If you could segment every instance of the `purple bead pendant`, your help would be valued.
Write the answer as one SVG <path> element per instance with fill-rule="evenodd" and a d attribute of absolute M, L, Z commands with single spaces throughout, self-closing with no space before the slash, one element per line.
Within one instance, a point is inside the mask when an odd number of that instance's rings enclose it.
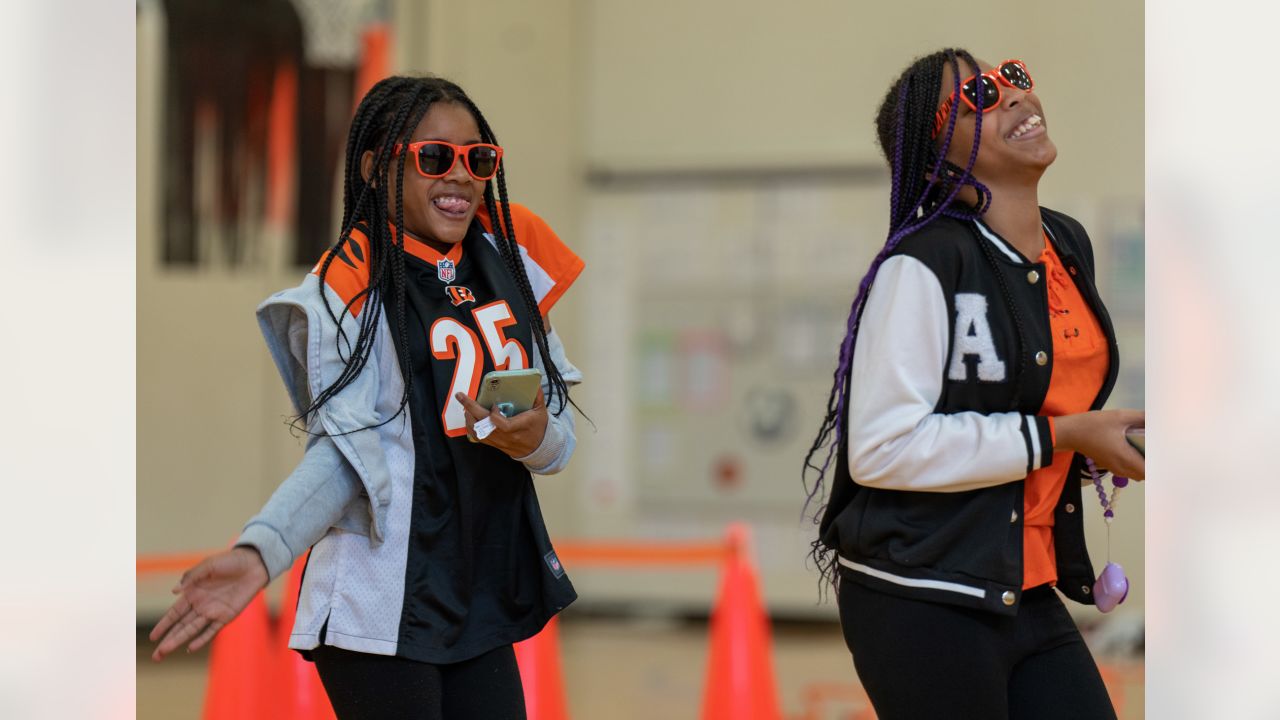
<path fill-rule="evenodd" d="M 1101 574 L 1094 583 L 1093 594 L 1096 606 L 1102 613 L 1108 613 L 1114 609 L 1126 599 L 1129 589 L 1129 583 L 1121 566 L 1113 562 L 1108 562 Z"/>

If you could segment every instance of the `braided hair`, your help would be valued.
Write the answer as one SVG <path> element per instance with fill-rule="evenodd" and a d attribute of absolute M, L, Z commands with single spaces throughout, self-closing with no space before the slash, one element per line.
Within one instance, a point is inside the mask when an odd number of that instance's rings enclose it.
<path fill-rule="evenodd" d="M 386 297 L 394 299 L 390 329 L 397 334 L 396 352 L 405 387 L 396 414 L 370 428 L 384 425 L 402 414 L 410 399 L 413 383 L 405 311 L 406 303 L 403 192 L 407 153 L 394 154 L 396 146 L 406 143 L 434 103 L 456 103 L 466 108 L 477 122 L 482 142 L 498 145 L 498 140 L 480 110 L 458 85 L 442 78 L 393 76 L 376 83 L 358 105 L 347 139 L 343 191 L 343 215 L 339 239 L 332 251 L 326 254 L 317 272 L 322 287 L 331 264 L 348 243 L 355 248 L 351 232 L 358 224 L 369 237 L 368 283 L 337 312 L 324 295 L 325 308 L 338 329 L 338 351 L 345 365 L 336 379 L 319 393 L 294 421 L 309 426 L 321 407 L 354 381 L 369 361 Z M 537 348 L 550 382 L 549 410 L 558 399 L 557 416 L 572 402 L 560 371 L 550 357 L 545 324 L 536 301 L 517 245 L 506 185 L 504 164 L 498 165 L 495 196 L 493 181 L 485 183 L 484 200 L 498 252 L 521 293 Z M 359 316 L 358 332 L 353 342 L 340 322 L 364 301 L 366 311 Z M 360 171 L 365 152 L 373 152 L 373 170 L 367 182 Z M 388 202 L 391 187 L 395 188 L 394 205 Z M 389 204 L 394 210 L 393 217 L 388 215 Z M 388 182 L 394 172 L 395 182 Z"/>
<path fill-rule="evenodd" d="M 976 112 L 971 153 L 963 169 L 945 160 L 953 138 L 959 112 L 950 112 L 940 142 L 934 138 L 933 127 L 945 67 L 952 69 L 954 107 L 958 106 L 962 78 L 961 59 L 976 73 L 980 71 L 977 61 L 964 49 L 948 48 L 914 60 L 890 86 L 875 116 L 878 141 L 892 172 L 888 238 L 860 282 L 848 316 L 846 334 L 841 343 L 824 419 L 804 461 L 801 479 L 807 493 L 803 514 L 808 512 L 811 503 L 826 497 L 825 477 L 837 450 L 847 436 L 845 403 L 859 327 L 867 296 L 879 269 L 902 240 L 944 215 L 960 219 L 977 219 L 990 207 L 991 192 L 971 174 L 978 155 L 983 113 Z M 825 582 L 836 582 L 836 554 L 818 538 L 811 543 L 811 556 Z M 979 197 L 977 207 L 969 207 L 956 199 L 964 186 L 973 187 Z M 814 524 L 821 523 L 825 502 L 812 514 Z M 984 94 L 978 93 L 979 110 Z M 810 473 L 817 473 L 810 485 Z"/>

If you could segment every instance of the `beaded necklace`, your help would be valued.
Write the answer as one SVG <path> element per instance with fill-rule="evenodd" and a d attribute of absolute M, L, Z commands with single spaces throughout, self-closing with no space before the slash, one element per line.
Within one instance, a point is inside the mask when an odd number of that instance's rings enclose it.
<path fill-rule="evenodd" d="M 1129 478 L 1113 474 L 1111 479 L 1112 487 L 1110 497 L 1108 497 L 1095 464 L 1091 458 L 1086 457 L 1085 460 L 1101 505 L 1104 511 L 1104 521 L 1107 527 L 1107 562 L 1105 568 L 1094 583 L 1093 595 L 1097 608 L 1104 613 L 1110 612 L 1126 599 L 1129 589 L 1129 583 L 1122 566 L 1110 560 L 1111 527 L 1117 500 L 1121 490 L 1129 485 Z"/>

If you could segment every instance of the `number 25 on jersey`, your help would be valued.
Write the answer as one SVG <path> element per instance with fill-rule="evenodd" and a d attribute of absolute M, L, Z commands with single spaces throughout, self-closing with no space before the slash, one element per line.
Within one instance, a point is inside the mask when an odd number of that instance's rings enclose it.
<path fill-rule="evenodd" d="M 481 340 L 471 328 L 452 317 L 443 317 L 434 322 L 429 332 L 430 349 L 436 360 L 452 360 L 456 362 L 442 417 L 445 434 L 451 438 L 466 434 L 466 419 L 463 407 L 454 397 L 457 392 L 464 392 L 470 397 L 476 397 L 484 365 L 481 349 Z M 495 370 L 514 370 L 525 369 L 529 366 L 527 352 L 516 339 L 506 337 L 504 329 L 517 323 L 511 309 L 505 300 L 498 301 L 473 309 L 472 314 L 483 341 L 483 347 L 489 352 Z"/>

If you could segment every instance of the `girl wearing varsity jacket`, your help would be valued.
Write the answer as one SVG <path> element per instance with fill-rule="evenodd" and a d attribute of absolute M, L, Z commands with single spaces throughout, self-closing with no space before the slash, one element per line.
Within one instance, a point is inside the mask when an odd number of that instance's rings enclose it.
<path fill-rule="evenodd" d="M 1115 382 L 1119 359 L 1113 327 L 1096 289 L 1093 251 L 1084 228 L 1072 218 L 1039 206 L 1037 183 L 1057 154 L 1027 65 L 1016 59 L 992 65 L 950 48 L 914 61 L 890 87 L 876 118 L 879 141 L 892 170 L 890 237 L 864 278 L 854 301 L 823 426 L 805 467 L 818 472 L 809 497 L 826 498 L 813 555 L 837 589 L 842 626 L 859 677 L 881 720 L 940 718 L 1115 718 L 1095 664 L 1057 593 L 1090 605 L 1094 570 L 1084 543 L 1081 483 L 1090 481 L 1085 458 L 1127 477 L 1143 478 L 1145 461 L 1124 439 L 1125 430 L 1145 423 L 1142 411 L 1101 410 Z"/>
<path fill-rule="evenodd" d="M 372 87 L 357 110 L 348 139 L 341 238 L 299 285 L 267 299 L 258 310 L 259 324 L 310 442 L 302 461 L 245 529 L 233 549 L 211 556 L 183 575 L 176 602 L 152 633 L 158 659 L 183 645 L 197 650 L 247 605 L 254 595 L 311 548 L 289 645 L 313 660 L 339 718 L 524 718 L 524 701 L 512 645 L 535 634 L 576 596 L 548 538 L 530 474 L 551 474 L 563 469 L 576 447 L 569 388 L 581 379 L 546 316 L 584 267 L 540 217 L 508 200 L 500 145 L 481 112 L 457 84 L 435 78 L 391 77 Z M 544 384 L 533 409 L 508 419 L 473 400 L 484 372 L 532 367 L 542 370 Z"/>

